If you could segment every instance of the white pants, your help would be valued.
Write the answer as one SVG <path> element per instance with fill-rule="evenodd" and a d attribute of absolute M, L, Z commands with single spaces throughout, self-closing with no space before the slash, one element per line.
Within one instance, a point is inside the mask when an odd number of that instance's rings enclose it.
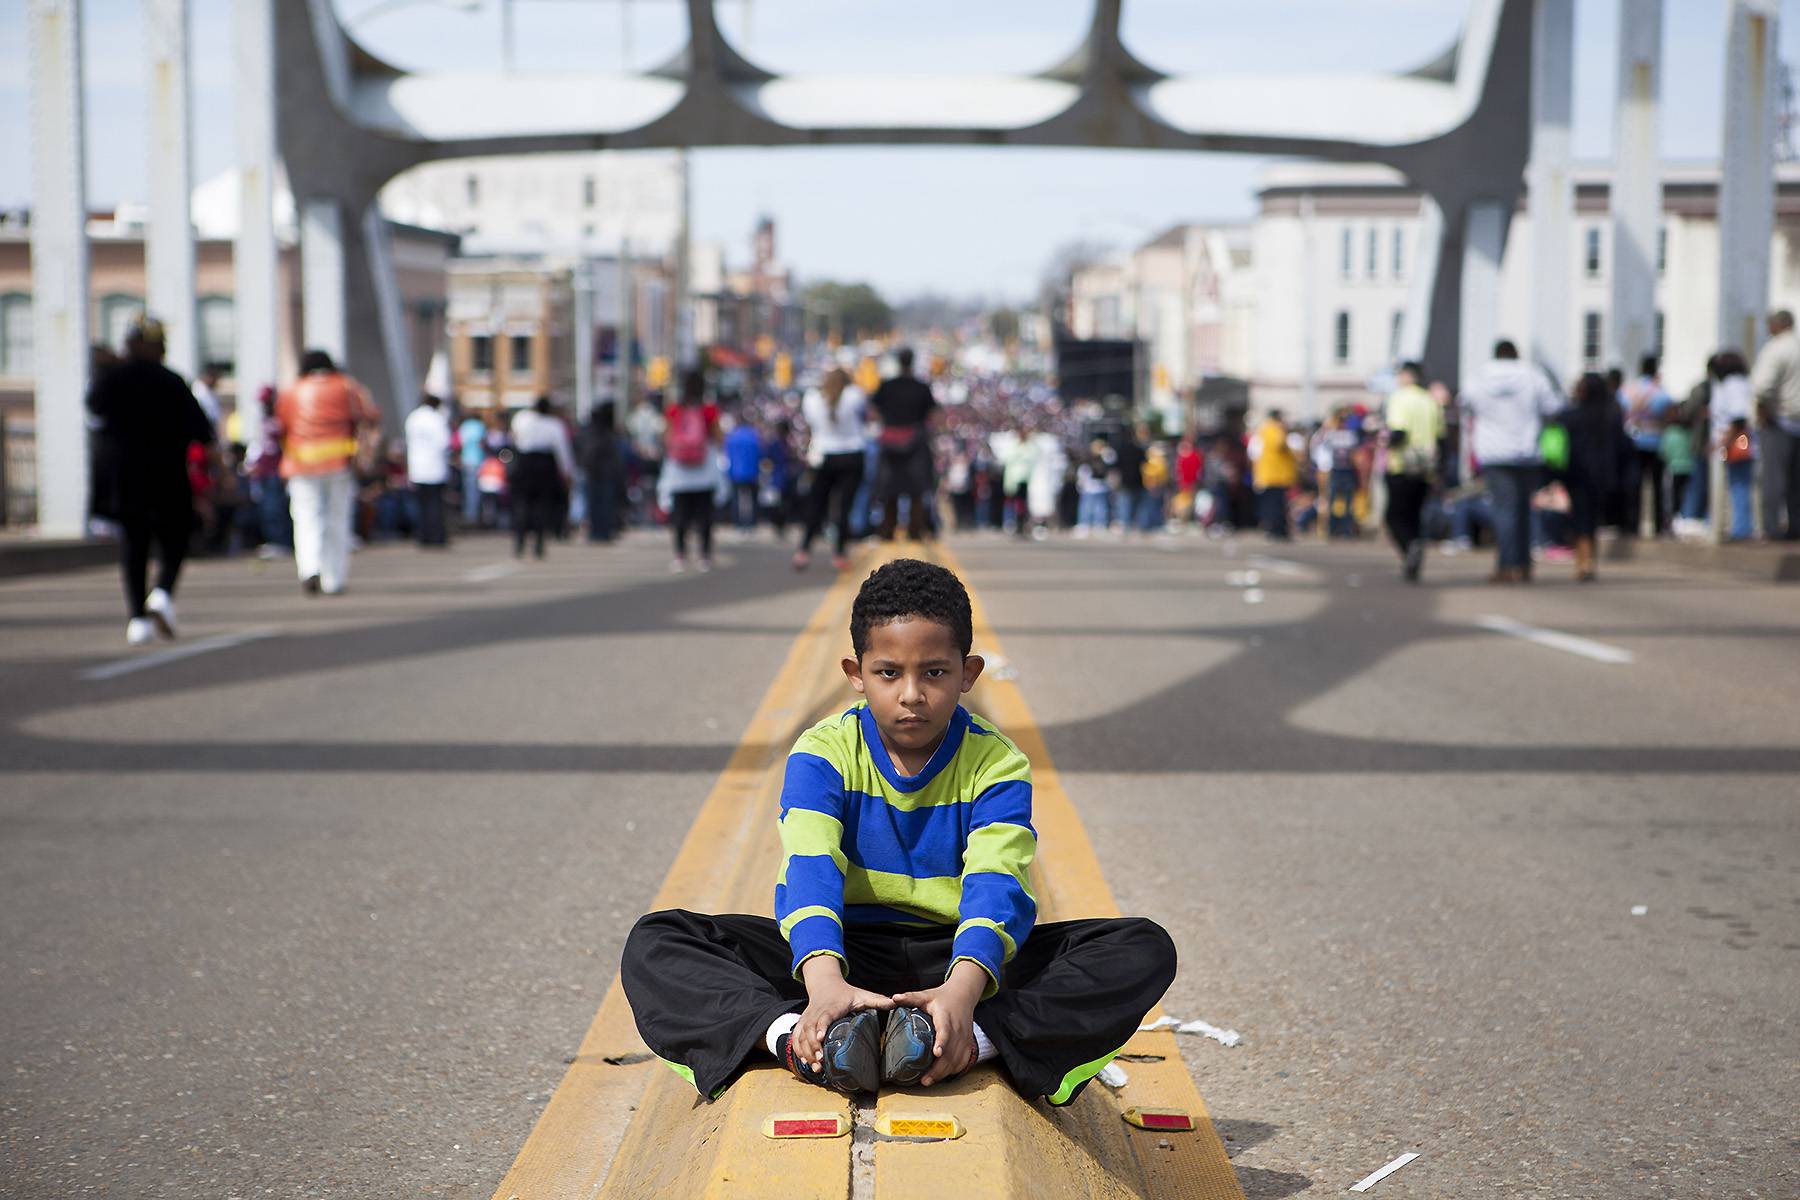
<path fill-rule="evenodd" d="M 347 469 L 326 474 L 294 476 L 287 481 L 294 536 L 294 554 L 298 576 L 303 581 L 317 575 L 323 592 L 334 593 L 342 590 L 347 580 L 350 548 L 350 520 L 356 485 L 352 473 Z"/>

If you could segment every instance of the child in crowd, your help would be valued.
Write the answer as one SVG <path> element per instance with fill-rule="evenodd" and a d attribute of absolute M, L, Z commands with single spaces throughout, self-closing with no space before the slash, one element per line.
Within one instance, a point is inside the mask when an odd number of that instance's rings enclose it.
<path fill-rule="evenodd" d="M 779 817 L 784 859 L 775 889 L 775 918 L 663 911 L 639 919 L 624 948 L 621 979 L 646 1045 L 711 1100 L 751 1056 L 767 1052 L 802 1080 L 850 1093 L 875 1091 L 884 1083 L 931 1086 L 997 1056 L 1022 1095 L 1067 1105 L 1121 1048 L 1175 976 L 1175 950 L 1164 929 L 1141 917 L 1038 924 L 1027 872 L 1035 854 L 1029 761 L 1009 739 L 958 703 L 984 670 L 983 658 L 972 654 L 972 607 L 962 583 L 944 567 L 904 558 L 884 565 L 865 581 L 851 611 L 852 650 L 841 666 L 862 702 L 802 733 L 788 759 Z"/>

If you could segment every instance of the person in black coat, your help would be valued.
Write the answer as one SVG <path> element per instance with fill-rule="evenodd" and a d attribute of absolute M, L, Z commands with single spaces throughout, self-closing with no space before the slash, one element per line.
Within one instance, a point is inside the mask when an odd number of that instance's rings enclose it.
<path fill-rule="evenodd" d="M 174 592 L 193 528 L 194 500 L 188 470 L 189 447 L 196 443 L 211 447 L 216 436 L 212 425 L 185 382 L 163 365 L 164 337 L 160 322 L 142 318 L 127 332 L 125 361 L 95 379 L 86 402 L 96 421 L 95 499 L 121 526 L 122 572 L 129 613 L 127 640 L 134 645 L 176 635 Z M 149 559 L 154 545 L 160 563 L 155 589 L 146 591 Z"/>
<path fill-rule="evenodd" d="M 1574 404 L 1562 414 L 1561 421 L 1569 436 L 1569 461 L 1565 480 L 1570 500 L 1570 517 L 1573 530 L 1577 577 L 1582 583 L 1594 580 L 1596 572 L 1595 534 L 1603 512 L 1610 501 L 1626 483 L 1627 456 L 1633 451 L 1624 429 L 1623 414 L 1614 390 L 1603 376 L 1589 372 L 1576 386 Z"/>

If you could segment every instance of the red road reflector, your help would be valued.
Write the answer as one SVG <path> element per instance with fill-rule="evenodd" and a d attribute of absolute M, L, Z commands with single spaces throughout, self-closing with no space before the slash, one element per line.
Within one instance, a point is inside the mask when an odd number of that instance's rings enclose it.
<path fill-rule="evenodd" d="M 878 1133 L 890 1137 L 910 1137 L 944 1139 L 960 1138 L 966 1130 L 956 1115 L 945 1113 L 921 1113 L 885 1114 L 878 1117 L 875 1125 Z"/>
<path fill-rule="evenodd" d="M 1120 1113 L 1124 1120 L 1135 1127 L 1163 1132 L 1193 1132 L 1196 1126 L 1192 1116 L 1184 1110 L 1133 1106 Z"/>
<path fill-rule="evenodd" d="M 762 1131 L 765 1137 L 773 1139 L 804 1138 L 833 1138 L 847 1134 L 851 1127 L 849 1119 L 841 1113 L 775 1113 L 765 1119 Z"/>

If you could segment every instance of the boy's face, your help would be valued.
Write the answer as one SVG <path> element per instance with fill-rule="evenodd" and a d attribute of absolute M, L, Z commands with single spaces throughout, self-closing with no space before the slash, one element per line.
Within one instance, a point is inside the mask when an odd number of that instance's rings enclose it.
<path fill-rule="evenodd" d="M 913 754 L 934 749 L 944 734 L 962 695 L 972 688 L 985 665 L 981 656 L 963 655 L 947 625 L 914 616 L 871 627 L 863 656 L 842 659 L 842 667 L 855 690 L 864 695 L 889 750 Z"/>

